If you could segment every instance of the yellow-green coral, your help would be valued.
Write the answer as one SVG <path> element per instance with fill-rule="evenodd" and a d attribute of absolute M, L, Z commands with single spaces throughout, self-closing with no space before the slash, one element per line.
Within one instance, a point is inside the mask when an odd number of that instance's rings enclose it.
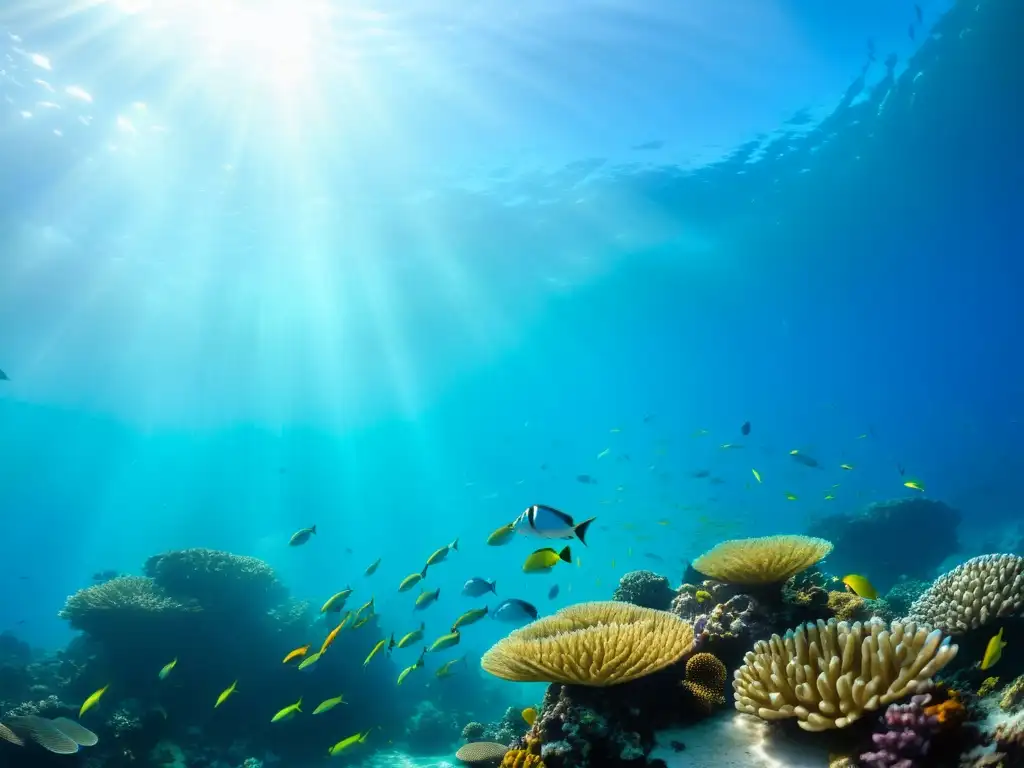
<path fill-rule="evenodd" d="M 686 666 L 686 675 L 683 685 L 699 700 L 709 706 L 724 703 L 724 694 L 727 670 L 724 664 L 715 656 L 709 653 L 696 653 L 688 660 Z"/>
<path fill-rule="evenodd" d="M 169 597 L 149 578 L 134 576 L 121 576 L 103 583 L 90 586 L 68 597 L 64 607 L 59 613 L 60 617 L 69 621 L 73 628 L 95 635 L 120 631 L 128 624 L 155 619 L 164 619 L 191 613 L 200 610 L 195 604 L 182 602 Z"/>
<path fill-rule="evenodd" d="M 502 759 L 500 768 L 546 768 L 540 755 L 541 747 L 540 739 L 534 736 L 527 736 L 525 748 L 509 750 Z"/>
<path fill-rule="evenodd" d="M 1009 684 L 1004 691 L 1000 701 L 1000 708 L 1008 712 L 1017 710 L 1024 701 L 1024 674 Z"/>
<path fill-rule="evenodd" d="M 703 603 L 712 599 L 711 593 L 705 590 L 697 590 L 694 595 L 696 600 L 699 604 Z"/>
<path fill-rule="evenodd" d="M 979 687 L 976 694 L 980 697 L 984 697 L 993 692 L 999 683 L 999 677 L 992 676 L 985 679 Z"/>
<path fill-rule="evenodd" d="M 828 608 L 838 621 L 853 621 L 869 618 L 865 600 L 852 592 L 840 591 L 829 591 L 828 596 Z"/>
<path fill-rule="evenodd" d="M 730 540 L 720 543 L 694 561 L 692 567 L 714 580 L 743 585 L 757 585 L 780 584 L 823 559 L 832 550 L 832 543 L 822 539 L 800 535 L 779 535 L 766 537 Z"/>

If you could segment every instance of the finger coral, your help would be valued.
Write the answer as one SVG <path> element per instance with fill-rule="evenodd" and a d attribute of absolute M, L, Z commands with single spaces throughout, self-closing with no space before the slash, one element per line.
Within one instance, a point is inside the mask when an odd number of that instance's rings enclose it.
<path fill-rule="evenodd" d="M 199 610 L 197 606 L 180 602 L 167 596 L 149 578 L 133 576 L 122 576 L 83 589 L 68 597 L 64 607 L 59 613 L 60 617 L 69 621 L 72 627 L 96 636 L 100 636 L 116 630 L 119 626 L 145 619 L 174 617 Z"/>
<path fill-rule="evenodd" d="M 942 575 L 911 605 L 908 620 L 928 625 L 949 634 L 958 634 L 980 627 L 997 618 L 1021 615 L 1024 611 L 1024 557 L 1007 554 L 991 554 L 973 558 Z"/>
<path fill-rule="evenodd" d="M 816 731 L 846 727 L 868 712 L 922 691 L 932 677 L 954 658 L 958 649 L 939 630 L 929 632 L 912 622 L 894 622 L 888 625 L 878 621 L 850 624 L 833 620 L 804 625 L 756 644 L 734 675 L 733 688 L 736 709 L 769 720 L 796 718 L 803 730 Z"/>
<path fill-rule="evenodd" d="M 696 559 L 692 564 L 695 569 L 713 579 L 733 584 L 758 585 L 780 584 L 796 574 L 812 566 L 828 555 L 832 548 L 831 543 L 823 539 L 797 535 L 777 535 L 765 537 L 730 540 L 720 543 Z"/>
<path fill-rule="evenodd" d="M 722 704 L 725 700 L 724 694 L 727 671 L 726 667 L 715 655 L 708 653 L 696 653 L 688 660 L 686 666 L 686 675 L 683 685 L 698 699 L 708 705 Z"/>
<path fill-rule="evenodd" d="M 496 677 L 519 682 L 551 682 L 600 687 L 620 684 L 648 675 L 677 661 L 692 649 L 694 638 L 692 626 L 674 614 L 619 602 L 610 601 L 586 603 L 571 606 L 513 632 L 484 654 L 480 665 Z"/>

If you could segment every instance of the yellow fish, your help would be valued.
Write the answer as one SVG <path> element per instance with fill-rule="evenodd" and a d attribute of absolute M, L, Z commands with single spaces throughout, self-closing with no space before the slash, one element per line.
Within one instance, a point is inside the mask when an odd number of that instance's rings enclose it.
<path fill-rule="evenodd" d="M 853 470 L 855 468 L 851 465 L 845 463 L 840 465 L 840 468 L 844 470 L 849 471 Z"/>
<path fill-rule="evenodd" d="M 1001 628 L 998 633 L 991 638 L 988 643 L 980 666 L 981 670 L 987 670 L 996 664 L 1001 658 L 1002 649 L 1006 647 L 1007 643 L 1003 642 L 1003 628 Z"/>
<path fill-rule="evenodd" d="M 271 722 L 273 723 L 292 718 L 297 713 L 301 713 L 302 696 L 301 698 L 297 702 L 282 709 L 273 716 Z"/>
<path fill-rule="evenodd" d="M 858 596 L 865 599 L 874 600 L 878 598 L 878 594 L 876 590 L 867 578 L 861 575 L 855 574 L 849 574 L 843 577 L 842 582 L 854 593 Z"/>
<path fill-rule="evenodd" d="M 424 665 L 424 657 L 427 650 L 425 647 L 421 652 L 419 659 L 412 665 L 402 670 L 397 681 L 397 685 L 401 685 L 406 677 L 412 672 L 423 667 Z"/>
<path fill-rule="evenodd" d="M 632 557 L 633 553 L 632 547 L 629 547 L 627 550 L 627 555 L 628 557 Z"/>
<path fill-rule="evenodd" d="M 616 566 L 616 560 L 613 558 L 611 561 L 611 568 L 613 568 L 613 570 Z"/>
<path fill-rule="evenodd" d="M 572 563 L 572 558 L 570 548 L 567 544 L 560 552 L 556 552 L 553 548 L 546 548 L 538 549 L 526 558 L 522 570 L 527 573 L 544 573 L 548 572 L 560 561 Z"/>
<path fill-rule="evenodd" d="M 363 662 L 363 667 L 367 666 L 377 653 L 388 643 L 388 639 L 381 639 L 373 648 Z M 391 643 L 394 644 L 393 634 L 390 639 Z"/>
<path fill-rule="evenodd" d="M 515 527 L 514 523 L 509 523 L 497 529 L 488 536 L 486 543 L 490 546 L 501 546 L 512 540 L 515 532 Z"/>
<path fill-rule="evenodd" d="M 321 654 L 320 652 L 315 652 L 304 659 L 298 666 L 298 670 L 303 670 L 315 664 L 319 661 Z"/>
<path fill-rule="evenodd" d="M 455 664 L 461 663 L 466 661 L 467 656 L 463 656 L 457 659 L 451 660 L 442 665 L 435 673 L 436 677 L 443 678 L 453 675 L 452 668 Z"/>
<path fill-rule="evenodd" d="M 359 607 L 352 616 L 352 620 L 354 621 L 360 618 L 364 611 L 369 611 L 370 615 L 374 613 L 374 597 L 371 595 L 371 599 L 366 603 Z"/>
<path fill-rule="evenodd" d="M 343 699 L 343 694 L 324 701 L 316 707 L 312 714 L 315 715 L 329 711 L 340 704 L 348 704 Z"/>
<path fill-rule="evenodd" d="M 609 431 L 614 434 L 615 433 L 619 433 L 621 432 L 621 428 L 611 428 Z"/>
<path fill-rule="evenodd" d="M 396 647 L 403 649 L 422 639 L 424 635 L 425 624 L 421 623 L 419 629 L 411 632 L 402 637 L 398 642 Z"/>
<path fill-rule="evenodd" d="M 430 652 L 437 652 L 452 647 L 460 642 L 461 636 L 458 630 L 454 630 L 449 634 L 445 635 L 435 640 L 428 650 Z"/>
<path fill-rule="evenodd" d="M 488 614 L 490 608 L 486 607 L 470 609 L 457 618 L 451 628 L 452 633 L 461 627 L 475 623 Z"/>
<path fill-rule="evenodd" d="M 365 742 L 372 729 L 360 734 L 355 734 L 337 743 L 329 749 L 329 756 L 338 756 L 351 747 Z"/>
<path fill-rule="evenodd" d="M 159 671 L 158 676 L 159 680 L 164 680 L 170 673 L 176 665 L 178 660 L 176 656 L 172 661 L 167 664 Z"/>
<path fill-rule="evenodd" d="M 286 655 L 283 660 L 282 663 L 286 664 L 307 654 L 312 644 L 307 644 L 307 645 L 293 650 Z"/>
<path fill-rule="evenodd" d="M 417 596 L 414 607 L 414 610 L 423 610 L 438 600 L 440 592 L 440 587 L 432 592 L 421 592 L 421 594 Z"/>
<path fill-rule="evenodd" d="M 522 710 L 521 715 L 528 726 L 532 727 L 536 721 L 538 716 L 538 712 L 534 707 L 529 707 Z"/>
<path fill-rule="evenodd" d="M 381 558 L 379 558 L 367 567 L 364 573 L 365 576 L 369 576 L 375 573 L 379 566 L 381 562 Z"/>
<path fill-rule="evenodd" d="M 824 496 L 824 500 L 834 500 L 835 498 L 834 494 L 829 493 Z"/>
<path fill-rule="evenodd" d="M 342 621 L 330 632 L 324 641 L 318 655 L 321 655 L 332 645 L 336 638 L 343 628 L 346 621 Z"/>
<path fill-rule="evenodd" d="M 786 494 L 786 499 L 790 501 L 794 501 L 798 500 L 798 496 L 792 493 L 788 492 Z"/>
<path fill-rule="evenodd" d="M 609 454 L 610 452 L 610 448 L 606 448 L 599 453 L 596 458 L 599 460 L 603 458 Z"/>
<path fill-rule="evenodd" d="M 857 439 L 866 439 L 868 436 L 867 432 L 862 434 L 858 435 Z"/>
<path fill-rule="evenodd" d="M 924 492 L 925 488 L 923 483 L 917 480 L 910 480 L 903 483 L 904 486 L 910 489 L 916 490 L 920 492 Z"/>
<path fill-rule="evenodd" d="M 109 688 L 109 684 L 90 695 L 81 706 L 79 714 L 79 719 L 90 709 L 97 704 L 103 695 Z"/>
<path fill-rule="evenodd" d="M 308 528 L 301 529 L 293 534 L 290 538 L 289 543 L 290 546 L 299 546 L 304 544 L 309 540 L 311 536 L 317 533 L 316 524 Z"/>
<path fill-rule="evenodd" d="M 352 627 L 353 631 L 360 629 L 372 620 L 376 619 L 376 614 L 371 613 L 359 619 L 355 622 Z"/>
<path fill-rule="evenodd" d="M 219 695 L 215 704 L 215 708 L 219 707 L 222 704 L 233 694 L 237 691 L 237 679 L 232 684 Z"/>
<path fill-rule="evenodd" d="M 754 477 L 759 484 L 762 483 L 762 478 L 760 474 L 756 469 L 752 469 L 751 471 Z"/>
<path fill-rule="evenodd" d="M 345 587 L 347 588 L 331 596 L 321 608 L 321 613 L 334 612 L 340 612 L 343 608 L 352 591 L 351 587 Z"/>
<path fill-rule="evenodd" d="M 398 590 L 400 592 L 404 592 L 409 590 L 426 577 L 427 571 L 427 566 L 425 566 L 421 572 L 411 574 L 403 579 L 400 584 Z"/>
<path fill-rule="evenodd" d="M 431 554 L 427 561 L 424 571 L 424 576 L 427 567 L 437 564 L 445 560 L 450 551 L 458 551 L 458 537 L 453 542 L 448 545 L 437 550 Z"/>

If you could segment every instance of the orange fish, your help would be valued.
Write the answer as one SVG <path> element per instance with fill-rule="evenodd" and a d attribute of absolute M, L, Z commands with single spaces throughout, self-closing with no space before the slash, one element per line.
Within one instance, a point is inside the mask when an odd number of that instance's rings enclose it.
<path fill-rule="evenodd" d="M 307 645 L 296 649 L 288 653 L 281 663 L 287 664 L 292 661 L 304 657 L 309 650 L 312 644 L 307 644 Z"/>
<path fill-rule="evenodd" d="M 347 619 L 343 621 L 330 632 L 323 644 L 319 653 L 322 655 L 332 644 L 346 623 L 348 617 L 345 618 Z"/>

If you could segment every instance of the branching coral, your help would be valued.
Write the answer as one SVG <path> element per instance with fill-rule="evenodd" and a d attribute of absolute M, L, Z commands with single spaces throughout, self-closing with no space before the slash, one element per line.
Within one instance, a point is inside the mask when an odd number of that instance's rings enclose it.
<path fill-rule="evenodd" d="M 133 576 L 122 576 L 83 589 L 68 598 L 59 616 L 69 621 L 74 628 L 96 636 L 117 632 L 119 628 L 129 624 L 176 617 L 200 610 L 194 603 L 181 602 L 168 596 L 149 578 Z"/>
<path fill-rule="evenodd" d="M 831 542 L 821 539 L 798 535 L 780 535 L 766 537 L 731 540 L 720 543 L 693 562 L 693 567 L 712 579 L 733 584 L 752 585 L 781 584 L 796 574 L 812 566 L 828 555 L 832 548 Z"/>
<path fill-rule="evenodd" d="M 759 641 L 745 657 L 745 664 L 735 672 L 733 684 L 736 709 L 769 720 L 796 718 L 803 730 L 814 731 L 845 727 L 871 711 L 922 690 L 933 676 L 955 657 L 957 650 L 939 631 L 928 632 L 911 623 L 852 623 L 831 621 L 801 626 L 782 637 L 775 635 L 768 641 Z"/>
<path fill-rule="evenodd" d="M 672 601 L 674 594 L 669 585 L 668 579 L 653 572 L 645 570 L 638 570 L 624 574 L 613 594 L 613 600 L 631 603 L 639 606 L 661 610 L 668 610 Z"/>
<path fill-rule="evenodd" d="M 969 560 L 943 575 L 911 605 L 908 619 L 943 631 L 948 634 L 958 634 L 980 627 L 997 618 L 1019 615 L 1024 611 L 1024 557 L 1006 554 L 982 555 Z"/>
<path fill-rule="evenodd" d="M 939 719 L 929 714 L 925 706 L 930 700 L 930 694 L 914 695 L 910 702 L 904 705 L 891 704 L 887 709 L 884 718 L 885 730 L 872 734 L 872 740 L 876 750 L 860 755 L 861 764 L 869 768 L 908 768 L 914 765 L 914 761 L 928 753 L 932 738 L 939 728 Z"/>
<path fill-rule="evenodd" d="M 168 595 L 187 600 L 195 600 L 205 607 L 236 609 L 240 604 L 266 611 L 284 599 L 285 592 L 271 567 L 259 559 L 216 550 L 194 548 L 168 552 L 150 557 L 145 564 L 145 571 Z"/>
<path fill-rule="evenodd" d="M 522 682 L 556 682 L 600 687 L 623 683 L 648 675 L 677 661 L 693 647 L 693 627 L 674 614 L 617 602 L 596 602 L 571 606 L 513 632 L 484 654 L 481 663 L 485 670 L 500 678 Z"/>
<path fill-rule="evenodd" d="M 725 703 L 724 694 L 727 670 L 724 664 L 715 656 L 709 653 L 696 653 L 688 660 L 686 666 L 686 677 L 682 684 L 700 701 L 709 706 Z"/>

